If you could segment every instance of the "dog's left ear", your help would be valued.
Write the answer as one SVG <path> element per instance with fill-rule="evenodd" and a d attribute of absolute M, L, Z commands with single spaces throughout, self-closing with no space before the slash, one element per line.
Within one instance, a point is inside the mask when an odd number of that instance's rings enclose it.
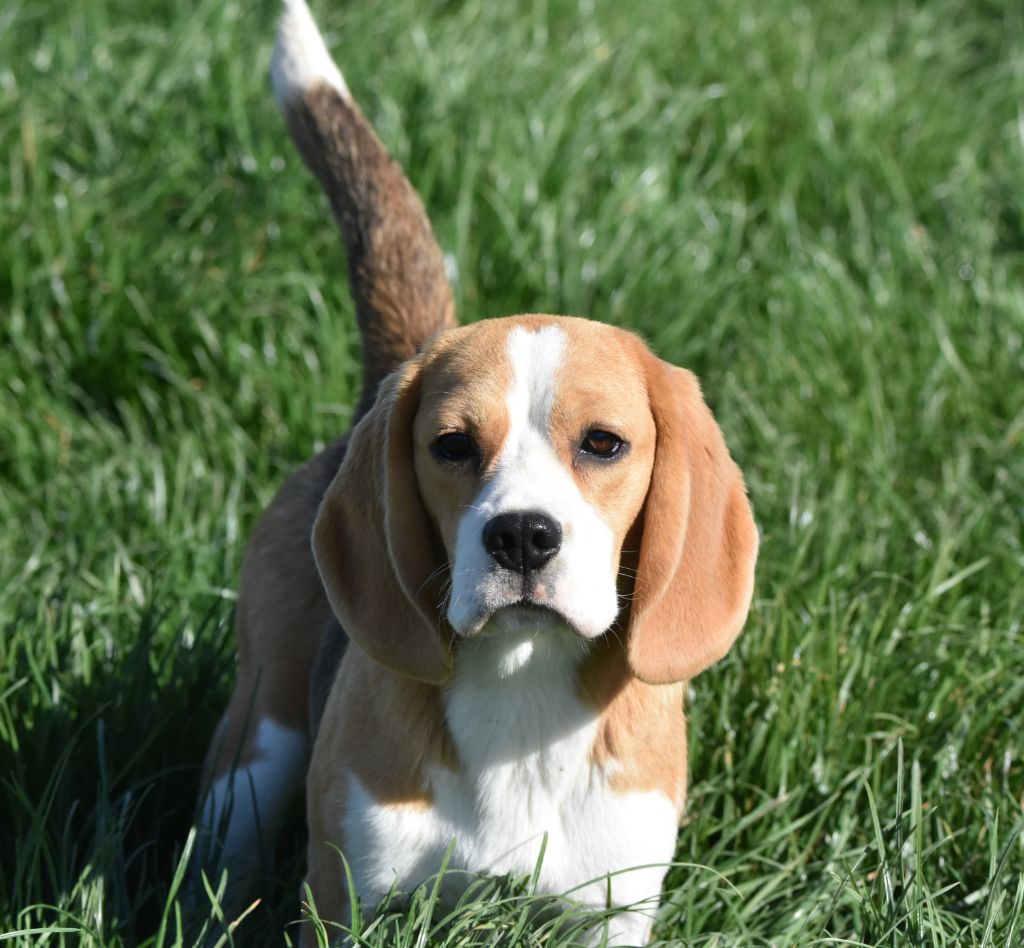
<path fill-rule="evenodd" d="M 345 632 L 373 659 L 401 675 L 432 683 L 444 682 L 450 671 L 449 631 L 440 611 L 440 586 L 447 577 L 446 560 L 430 527 L 416 481 L 412 453 L 412 424 L 419 404 L 420 378 L 418 360 L 412 360 L 383 380 L 374 405 L 353 430 L 345 458 L 324 497 L 313 529 L 313 552 L 329 601 Z"/>
<path fill-rule="evenodd" d="M 758 536 L 740 470 L 730 456 L 723 435 L 701 395 L 699 384 L 692 373 L 665 363 L 645 350 L 649 398 L 657 434 L 655 458 L 645 508 L 637 574 L 628 630 L 628 659 L 635 676 L 650 684 L 663 684 L 691 678 L 725 655 L 743 627 L 751 601 Z"/>

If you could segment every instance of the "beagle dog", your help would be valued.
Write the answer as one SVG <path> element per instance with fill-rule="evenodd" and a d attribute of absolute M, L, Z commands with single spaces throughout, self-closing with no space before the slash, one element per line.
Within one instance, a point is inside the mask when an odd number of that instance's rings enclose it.
<path fill-rule="evenodd" d="M 691 373 L 663 362 L 630 332 L 578 318 L 538 315 L 497 318 L 457 328 L 441 255 L 422 204 L 357 107 L 303 0 L 287 0 L 272 67 L 274 90 L 299 151 L 324 188 L 342 230 L 364 352 L 363 396 L 354 428 L 290 477 L 254 530 L 244 563 L 236 619 L 239 680 L 206 760 L 207 790 L 200 807 L 208 868 L 228 870 L 227 905 L 244 906 L 295 793 L 305 784 L 309 840 L 307 890 L 321 918 L 345 924 L 355 895 L 370 909 L 395 890 L 410 891 L 437 872 L 450 849 L 449 868 L 489 874 L 530 874 L 544 845 L 537 889 L 597 908 L 622 907 L 603 937 L 618 945 L 645 945 L 685 799 L 687 770 L 684 682 L 724 656 L 744 624 L 751 598 L 758 537 L 741 475 Z M 340 853 L 351 867 L 351 893 Z"/>

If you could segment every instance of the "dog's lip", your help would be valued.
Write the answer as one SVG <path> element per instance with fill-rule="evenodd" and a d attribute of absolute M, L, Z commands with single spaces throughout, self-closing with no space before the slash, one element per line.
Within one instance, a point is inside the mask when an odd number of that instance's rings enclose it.
<path fill-rule="evenodd" d="M 557 610 L 549 604 L 540 602 L 530 597 L 524 596 L 518 601 L 502 606 L 497 611 L 501 611 L 507 609 L 517 609 L 534 610 L 558 614 Z"/>
<path fill-rule="evenodd" d="M 513 615 L 517 613 L 521 614 L 525 617 L 549 617 L 565 627 L 567 631 L 579 636 L 585 637 L 563 613 L 549 604 L 538 602 L 528 596 L 524 596 L 518 600 L 504 604 L 494 609 L 481 614 L 466 632 L 466 636 L 474 636 L 485 632 L 492 620 L 503 613 Z"/>
<path fill-rule="evenodd" d="M 518 602 L 507 605 L 495 610 L 492 616 L 500 613 L 517 612 L 521 612 L 527 614 L 544 615 L 556 617 L 564 623 L 568 621 L 560 612 L 547 604 L 539 603 L 527 599 L 523 599 Z"/>

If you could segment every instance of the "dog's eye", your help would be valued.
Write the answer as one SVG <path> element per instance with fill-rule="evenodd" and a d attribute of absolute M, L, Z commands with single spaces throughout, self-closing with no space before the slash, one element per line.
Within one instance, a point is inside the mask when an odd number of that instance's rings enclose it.
<path fill-rule="evenodd" d="M 451 463 L 460 463 L 476 459 L 478 452 L 477 445 L 472 437 L 464 433 L 458 432 L 451 432 L 438 437 L 432 445 L 432 450 L 435 456 L 440 460 Z"/>
<path fill-rule="evenodd" d="M 606 459 L 614 457 L 619 454 L 625 442 L 615 434 L 599 429 L 591 429 L 584 437 L 580 446 L 580 452 L 598 458 Z"/>

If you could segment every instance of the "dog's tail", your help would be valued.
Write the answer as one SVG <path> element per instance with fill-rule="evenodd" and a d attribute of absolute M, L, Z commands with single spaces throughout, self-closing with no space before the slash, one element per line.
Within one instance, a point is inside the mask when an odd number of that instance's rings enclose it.
<path fill-rule="evenodd" d="M 438 331 L 455 325 L 454 309 L 443 258 L 422 203 L 399 164 L 391 158 L 352 97 L 343 77 L 329 52 L 304 0 L 284 0 L 284 9 L 271 68 L 274 92 L 298 151 L 325 191 L 343 235 L 348 260 L 350 288 L 355 302 L 363 349 L 363 391 L 355 417 L 361 417 L 373 402 L 381 378 L 415 354 L 419 346 Z"/>

